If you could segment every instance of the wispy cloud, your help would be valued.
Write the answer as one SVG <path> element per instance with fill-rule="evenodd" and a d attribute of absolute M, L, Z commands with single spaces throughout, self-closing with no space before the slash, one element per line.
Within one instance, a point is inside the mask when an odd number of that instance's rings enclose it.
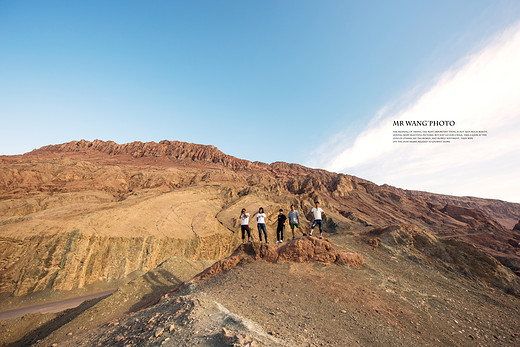
<path fill-rule="evenodd" d="M 339 138 L 329 151 L 327 161 L 320 164 L 329 170 L 348 173 L 372 180 L 379 184 L 387 183 L 405 188 L 426 190 L 457 195 L 468 195 L 491 197 L 520 202 L 520 22 L 491 40 L 478 52 L 464 58 L 451 69 L 442 74 L 433 86 L 406 106 L 392 107 L 382 107 L 363 131 L 358 134 L 347 146 Z M 397 128 L 392 126 L 394 120 L 454 120 L 457 125 L 449 130 L 488 130 L 488 137 L 465 142 L 461 141 L 448 144 L 404 144 L 392 143 L 392 132 Z M 348 135 L 342 132 L 339 137 Z"/>

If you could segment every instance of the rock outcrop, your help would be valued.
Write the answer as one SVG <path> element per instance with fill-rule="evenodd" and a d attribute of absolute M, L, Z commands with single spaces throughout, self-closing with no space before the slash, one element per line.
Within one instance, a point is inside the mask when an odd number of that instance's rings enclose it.
<path fill-rule="evenodd" d="M 315 237 L 304 237 L 273 245 L 257 242 L 245 243 L 240 245 L 230 256 L 220 260 L 192 278 L 189 282 L 192 283 L 209 278 L 230 270 L 242 263 L 256 261 L 263 261 L 275 263 L 292 262 L 298 263 L 309 262 L 319 262 L 327 264 L 333 263 L 343 265 L 349 265 L 356 268 L 360 268 L 364 263 L 364 258 L 360 253 L 341 250 L 334 248 L 329 239 L 319 239 Z M 181 284 L 166 292 L 161 296 L 151 302 L 150 305 L 155 304 L 168 295 L 176 292 L 185 284 Z"/>
<path fill-rule="evenodd" d="M 191 281 L 197 281 L 217 274 L 228 270 L 245 261 L 289 262 L 295 262 L 299 263 L 313 261 L 324 263 L 348 264 L 354 267 L 361 267 L 364 261 L 362 254 L 340 250 L 334 248 L 328 239 L 320 239 L 313 237 L 305 237 L 288 241 L 281 244 L 270 245 L 256 242 L 252 243 L 246 243 L 239 246 L 231 256 L 218 261 L 200 274 L 194 277 Z"/>

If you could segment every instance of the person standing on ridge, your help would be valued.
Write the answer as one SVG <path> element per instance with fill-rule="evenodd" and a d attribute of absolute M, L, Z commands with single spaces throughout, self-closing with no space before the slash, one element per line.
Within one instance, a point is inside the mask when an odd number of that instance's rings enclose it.
<path fill-rule="evenodd" d="M 246 210 L 244 207 L 241 211 L 241 216 L 240 214 L 241 222 L 242 244 L 243 243 L 245 243 L 245 233 L 247 230 L 248 238 L 248 243 L 252 242 L 251 241 L 251 231 L 249 225 L 248 226 L 249 218 L 250 214 L 246 212 Z"/>
<path fill-rule="evenodd" d="M 276 243 L 282 243 L 284 238 L 284 229 L 287 218 L 283 213 L 283 209 L 279 209 L 278 219 L 277 232 L 277 239 Z"/>
<path fill-rule="evenodd" d="M 265 222 L 267 219 L 266 215 L 264 211 L 263 207 L 260 207 L 258 212 L 257 215 L 257 227 L 258 229 L 260 242 L 262 242 L 262 229 L 265 236 L 265 243 L 267 244 L 269 243 L 267 239 L 266 225 Z"/>
<path fill-rule="evenodd" d="M 299 214 L 297 210 L 295 210 L 295 208 L 293 204 L 292 203 L 290 207 L 291 209 L 288 214 L 289 224 L 291 228 L 292 233 L 292 237 L 294 240 L 295 236 L 294 231 L 295 228 L 299 229 L 300 222 L 299 219 Z M 305 236 L 306 236 L 306 234 L 302 234 Z"/>
<path fill-rule="evenodd" d="M 314 220 L 311 227 L 310 234 L 308 235 L 312 236 L 312 232 L 314 228 L 315 228 L 317 224 L 319 226 L 320 234 L 319 238 L 322 239 L 323 226 L 322 225 L 322 213 L 324 216 L 325 212 L 319 207 L 319 203 L 317 200 L 315 203 L 316 207 L 313 207 L 311 211 L 313 214 Z"/>

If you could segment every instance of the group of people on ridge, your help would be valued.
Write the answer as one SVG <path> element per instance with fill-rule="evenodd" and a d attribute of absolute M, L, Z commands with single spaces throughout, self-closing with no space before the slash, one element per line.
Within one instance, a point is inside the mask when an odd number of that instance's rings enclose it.
<path fill-rule="evenodd" d="M 277 228 L 277 239 L 276 243 L 281 243 L 284 239 L 284 231 L 287 220 L 289 220 L 289 224 L 292 232 L 292 238 L 295 239 L 295 228 L 302 232 L 303 237 L 308 235 L 302 231 L 300 220 L 300 215 L 293 204 L 290 205 L 290 210 L 287 216 L 283 213 L 283 209 L 279 209 Z M 319 207 L 319 203 L 317 200 L 315 203 L 316 206 L 312 208 L 311 212 L 314 218 L 309 234 L 311 236 L 315 227 L 318 226 L 320 231 L 320 239 L 322 238 L 323 228 L 322 216 L 326 213 Z M 261 206 L 256 214 L 257 222 L 257 227 L 259 234 L 259 239 L 262 243 L 262 233 L 263 233 L 265 241 L 268 244 L 266 224 L 267 218 L 263 208 Z M 241 219 L 241 223 L 242 243 L 245 243 L 245 237 L 246 231 L 248 236 L 248 242 L 252 242 L 251 235 L 251 229 L 249 226 L 249 221 L 250 215 L 245 208 L 242 208 L 240 217 Z"/>

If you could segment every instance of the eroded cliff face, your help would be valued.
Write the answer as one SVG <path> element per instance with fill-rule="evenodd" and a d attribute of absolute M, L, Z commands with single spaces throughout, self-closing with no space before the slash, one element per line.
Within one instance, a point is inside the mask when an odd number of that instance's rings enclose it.
<path fill-rule="evenodd" d="M 167 193 L 156 191 L 145 191 L 131 195 L 122 200 L 114 200 L 103 194 L 99 195 L 84 192 L 55 194 L 47 199 L 41 196 L 26 199 L 24 204 L 16 199 L 2 200 L 4 211 L 0 249 L 0 293 L 19 296 L 43 290 L 68 290 L 85 287 L 97 282 L 111 282 L 124 278 L 135 271 L 148 271 L 172 256 L 181 256 L 191 259 L 218 259 L 228 255 L 237 245 L 239 240 L 234 233 L 222 225 L 215 217 L 225 202 L 226 191 L 215 187 L 205 186 L 177 190 Z"/>
<path fill-rule="evenodd" d="M 83 287 L 96 282 L 108 282 L 123 278 L 134 271 L 147 271 L 171 256 L 179 255 L 194 259 L 216 259 L 228 256 L 240 241 L 239 211 L 245 206 L 251 214 L 250 224 L 257 238 L 255 213 L 261 206 L 267 211 L 269 240 L 274 241 L 276 217 L 279 207 L 287 211 L 292 203 L 300 212 L 303 229 L 308 232 L 312 219 L 313 200 L 319 199 L 326 212 L 324 222 L 327 233 L 355 233 L 392 224 L 408 223 L 430 230 L 441 237 L 455 237 L 474 244 L 518 272 L 520 233 L 505 228 L 491 217 L 489 211 L 499 220 L 508 220 L 520 213 L 518 205 L 498 201 L 492 210 L 493 200 L 486 200 L 487 209 L 479 209 L 480 199 L 467 207 L 468 197 L 462 202 L 433 194 L 426 197 L 391 187 L 377 185 L 357 177 L 308 168 L 295 164 L 279 163 L 267 164 L 238 159 L 224 154 L 214 147 L 176 142 L 118 144 L 111 142 L 81 140 L 59 145 L 44 147 L 22 156 L 0 156 L 0 294 L 5 295 L 22 295 L 45 289 L 64 290 Z M 441 204 L 447 198 L 450 203 Z M 286 230 L 286 238 L 292 234 Z"/>
<path fill-rule="evenodd" d="M 77 231 L 69 233 L 59 233 L 52 235 L 26 237 L 22 239 L 4 238 L 0 240 L 0 254 L 2 254 L 0 289 L 0 293 L 18 296 L 44 290 L 70 290 L 84 287 L 99 282 L 112 282 L 126 277 L 135 271 L 146 271 L 154 268 L 167 259 L 174 256 L 181 256 L 191 259 L 219 259 L 230 254 L 238 244 L 232 234 L 217 234 L 199 238 L 180 239 L 153 236 L 141 237 L 112 237 L 93 234 L 87 235 Z"/>

